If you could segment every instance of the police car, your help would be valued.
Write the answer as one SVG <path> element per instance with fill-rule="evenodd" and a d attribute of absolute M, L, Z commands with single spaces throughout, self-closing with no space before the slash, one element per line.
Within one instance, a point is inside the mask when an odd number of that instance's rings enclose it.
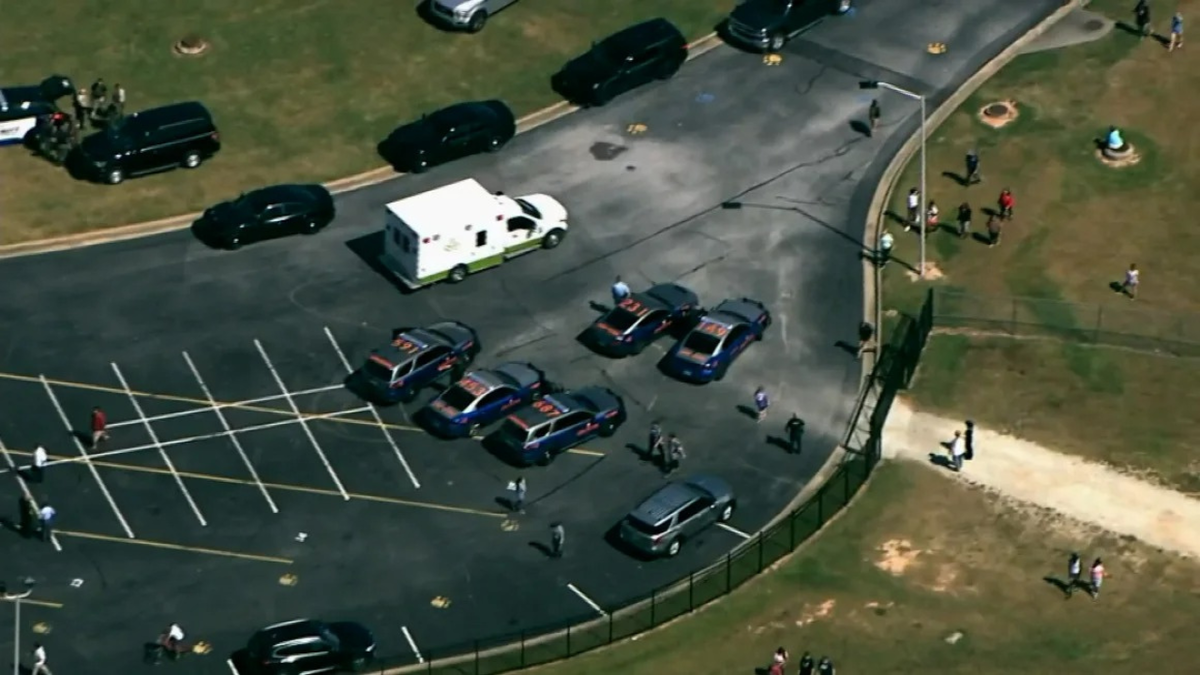
<path fill-rule="evenodd" d="M 0 88 L 0 145 L 23 143 L 28 135 L 37 126 L 39 119 L 47 118 L 59 111 L 55 100 L 73 94 L 73 85 L 69 79 L 61 76 L 51 76 L 38 85 Z"/>
<path fill-rule="evenodd" d="M 607 437 L 615 433 L 626 418 L 625 406 L 620 396 L 607 388 L 592 386 L 569 392 L 548 395 L 508 416 L 499 428 L 484 440 L 489 448 L 505 461 L 522 466 L 548 464 L 558 455 L 598 436 Z"/>
<path fill-rule="evenodd" d="M 704 383 L 722 379 L 735 359 L 752 343 L 761 339 L 772 322 L 770 313 L 763 303 L 747 298 L 725 300 L 713 310 L 705 315 L 695 327 L 673 347 L 663 361 L 664 370 L 671 375 L 682 380 Z"/>
<path fill-rule="evenodd" d="M 613 356 L 637 355 L 659 336 L 672 327 L 693 321 L 701 310 L 698 297 L 693 291 L 677 284 L 666 283 L 657 285 L 624 299 L 614 308 L 594 322 L 585 333 L 583 341 L 596 351 Z"/>
<path fill-rule="evenodd" d="M 439 435 L 451 437 L 465 437 L 473 434 L 480 428 L 502 419 L 509 412 L 540 397 L 551 389 L 544 372 L 528 362 L 508 362 L 491 369 L 472 370 L 428 404 L 418 415 L 419 420 Z"/>
<path fill-rule="evenodd" d="M 393 330 L 393 340 L 386 346 L 373 350 L 357 373 L 364 397 L 386 403 L 409 402 L 415 399 L 420 389 L 438 380 L 457 377 L 473 360 L 480 350 L 480 342 L 474 329 L 458 321 L 448 321 L 434 324 L 424 328 L 400 328 Z"/>

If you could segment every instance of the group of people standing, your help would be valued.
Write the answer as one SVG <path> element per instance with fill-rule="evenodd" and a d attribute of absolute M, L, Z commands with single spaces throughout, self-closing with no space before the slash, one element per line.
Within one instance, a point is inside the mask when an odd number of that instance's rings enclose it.
<path fill-rule="evenodd" d="M 798 675 L 836 675 L 836 670 L 832 661 L 828 656 L 822 656 L 818 662 L 807 650 L 802 656 L 798 665 Z M 772 656 L 771 664 L 767 669 L 768 675 L 784 675 L 790 656 L 785 648 L 779 647 Z"/>
<path fill-rule="evenodd" d="M 114 85 L 111 92 L 102 78 L 92 83 L 90 88 L 80 88 L 74 93 L 73 102 L 75 122 L 79 129 L 85 129 L 89 126 L 97 129 L 105 127 L 123 116 L 127 97 L 125 89 L 118 83 Z"/>

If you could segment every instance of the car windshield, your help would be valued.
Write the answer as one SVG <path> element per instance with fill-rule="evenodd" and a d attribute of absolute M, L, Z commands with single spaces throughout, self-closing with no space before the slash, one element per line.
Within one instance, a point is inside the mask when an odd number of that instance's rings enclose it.
<path fill-rule="evenodd" d="M 604 323 L 616 330 L 623 333 L 637 324 L 640 318 L 640 316 L 623 308 L 616 308 L 604 319 Z"/>
<path fill-rule="evenodd" d="M 526 200 L 519 198 L 515 200 L 525 214 L 537 219 L 541 219 L 542 215 L 539 210 Z"/>
<path fill-rule="evenodd" d="M 669 529 L 670 523 L 669 519 L 662 522 L 656 525 L 649 524 L 635 517 L 631 516 L 627 518 L 628 524 L 636 531 L 652 536 L 664 534 Z"/>
<path fill-rule="evenodd" d="M 363 372 L 370 378 L 390 382 L 392 377 L 392 369 L 373 359 L 368 359 L 363 367 Z"/>
<path fill-rule="evenodd" d="M 498 436 L 500 440 L 520 445 L 524 444 L 528 435 L 528 430 L 510 418 L 503 422 L 498 431 Z"/>
<path fill-rule="evenodd" d="M 455 385 L 444 392 L 439 398 L 443 403 L 459 411 L 464 411 L 475 402 L 476 397 L 461 386 Z"/>
<path fill-rule="evenodd" d="M 701 354 L 711 355 L 715 353 L 719 347 L 721 343 L 720 339 L 712 335 L 698 331 L 692 331 L 686 339 L 683 345 L 684 348 Z"/>

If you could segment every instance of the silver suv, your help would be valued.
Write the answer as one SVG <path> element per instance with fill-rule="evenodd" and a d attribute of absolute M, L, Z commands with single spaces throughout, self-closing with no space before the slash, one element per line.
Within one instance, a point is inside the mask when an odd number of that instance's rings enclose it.
<path fill-rule="evenodd" d="M 701 474 L 678 482 L 668 483 L 640 504 L 624 518 L 619 528 L 619 535 L 622 541 L 639 551 L 648 555 L 673 557 L 679 553 L 684 542 L 715 523 L 729 521 L 736 507 L 736 499 L 731 487 L 722 479 Z"/>
<path fill-rule="evenodd" d="M 429 17 L 453 29 L 464 29 L 472 33 L 482 30 L 490 16 L 516 2 L 518 0 L 428 0 Z"/>

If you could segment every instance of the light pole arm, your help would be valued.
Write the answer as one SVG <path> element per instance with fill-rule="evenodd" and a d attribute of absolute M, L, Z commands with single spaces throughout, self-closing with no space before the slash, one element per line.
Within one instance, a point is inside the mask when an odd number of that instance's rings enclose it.
<path fill-rule="evenodd" d="M 923 100 L 925 96 L 883 81 L 879 81 L 877 84 L 878 88 L 886 89 L 913 99 Z"/>

